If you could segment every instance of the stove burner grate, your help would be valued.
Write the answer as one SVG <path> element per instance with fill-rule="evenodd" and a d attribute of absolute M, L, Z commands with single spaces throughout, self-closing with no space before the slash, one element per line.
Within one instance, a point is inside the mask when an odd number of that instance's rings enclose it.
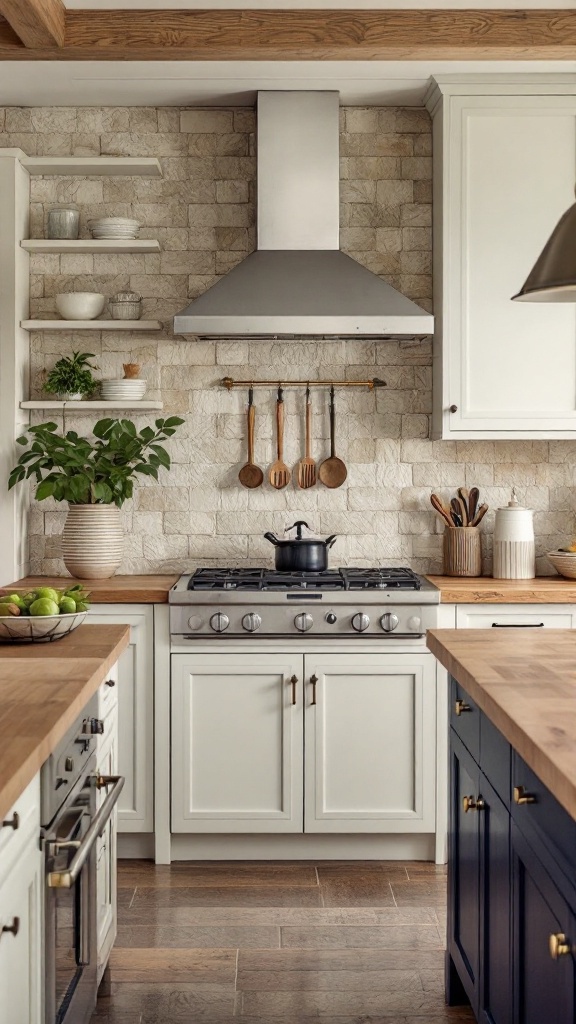
<path fill-rule="evenodd" d="M 330 569 L 317 573 L 296 572 L 292 573 L 260 568 L 248 569 L 239 568 L 227 569 L 199 568 L 193 573 L 188 582 L 188 590 L 209 591 L 235 590 L 244 591 L 285 591 L 293 589 L 308 590 L 348 590 L 352 591 L 369 590 L 420 590 L 422 581 L 411 569 L 402 567 L 364 568 L 349 567 L 351 568 Z"/>

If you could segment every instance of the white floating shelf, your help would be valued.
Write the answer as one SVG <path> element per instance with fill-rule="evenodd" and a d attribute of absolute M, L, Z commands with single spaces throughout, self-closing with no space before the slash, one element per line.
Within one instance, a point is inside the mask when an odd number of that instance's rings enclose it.
<path fill-rule="evenodd" d="M 103 254 L 122 253 L 151 253 L 160 251 L 160 244 L 157 239 L 46 239 L 24 239 L 20 243 L 22 248 L 29 252 L 46 253 L 99 253 Z"/>
<path fill-rule="evenodd" d="M 38 400 L 20 402 L 20 408 L 31 410 L 52 410 L 86 412 L 101 410 L 140 410 L 144 411 L 157 410 L 162 410 L 163 402 L 143 401 L 107 401 L 99 400 L 75 401 Z"/>
<path fill-rule="evenodd" d="M 31 157 L 25 156 L 21 161 L 23 165 L 31 175 L 78 175 L 131 176 L 162 177 L 162 170 L 158 158 L 144 157 L 114 157 L 110 156 L 72 157 Z"/>
<path fill-rule="evenodd" d="M 38 330 L 65 331 L 88 330 L 118 330 L 141 331 L 158 331 L 162 329 L 162 324 L 155 320 L 74 320 L 59 320 L 29 320 L 21 321 L 20 325 L 24 330 L 33 331 Z"/>

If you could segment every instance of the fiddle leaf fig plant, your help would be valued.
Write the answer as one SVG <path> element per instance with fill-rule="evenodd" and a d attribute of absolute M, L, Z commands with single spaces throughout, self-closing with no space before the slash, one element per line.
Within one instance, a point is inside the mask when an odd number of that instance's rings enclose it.
<path fill-rule="evenodd" d="M 30 427 L 27 434 L 18 438 L 17 443 L 28 448 L 20 457 L 9 477 L 9 490 L 21 481 L 34 476 L 38 484 L 35 498 L 42 500 L 50 497 L 73 504 L 114 504 L 119 508 L 133 493 L 134 481 L 138 475 L 150 476 L 157 480 L 160 467 L 170 469 L 170 456 L 160 442 L 170 438 L 184 421 L 176 416 L 155 420 L 155 429 L 147 425 L 139 433 L 131 420 L 102 419 L 96 423 L 93 429 L 95 440 L 80 436 L 74 431 L 58 432 L 57 424 L 50 422 Z"/>
<path fill-rule="evenodd" d="M 47 393 L 60 394 L 79 394 L 83 396 L 88 396 L 94 392 L 98 383 L 94 378 L 91 372 L 95 368 L 88 360 L 95 358 L 93 353 L 87 353 L 73 352 L 71 357 L 63 357 L 58 360 L 48 375 L 43 387 Z"/>

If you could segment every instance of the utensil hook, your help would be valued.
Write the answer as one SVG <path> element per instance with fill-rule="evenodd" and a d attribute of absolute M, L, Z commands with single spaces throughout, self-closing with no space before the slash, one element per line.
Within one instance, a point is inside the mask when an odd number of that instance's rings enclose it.
<path fill-rule="evenodd" d="M 278 402 L 282 402 L 283 400 L 283 388 L 281 383 L 279 383 L 278 386 L 278 391 L 277 398 Z"/>
<path fill-rule="evenodd" d="M 305 395 L 307 404 L 310 400 L 310 386 L 309 381 L 306 385 L 306 390 Z"/>
<path fill-rule="evenodd" d="M 249 408 L 253 406 L 253 401 L 254 395 L 253 384 L 251 383 L 249 387 L 248 394 L 248 404 Z"/>

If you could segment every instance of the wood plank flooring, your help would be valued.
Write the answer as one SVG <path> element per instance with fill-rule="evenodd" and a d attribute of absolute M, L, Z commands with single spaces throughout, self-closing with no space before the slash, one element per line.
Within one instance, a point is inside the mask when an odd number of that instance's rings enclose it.
<path fill-rule="evenodd" d="M 441 1024 L 474 1022 L 469 1008 L 446 1008 L 443 996 L 443 962 L 446 886 L 445 869 L 421 862 L 187 862 L 159 868 L 146 861 L 121 861 L 119 865 L 119 926 L 116 946 L 111 956 L 111 994 L 100 996 L 92 1024 L 333 1024 Z"/>

